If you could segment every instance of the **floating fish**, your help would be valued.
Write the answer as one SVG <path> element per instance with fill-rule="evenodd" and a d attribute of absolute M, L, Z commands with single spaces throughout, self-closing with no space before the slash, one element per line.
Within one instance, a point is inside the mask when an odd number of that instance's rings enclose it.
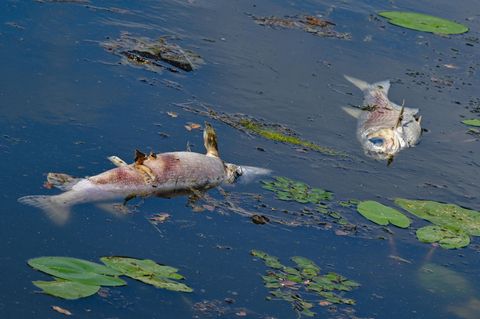
<path fill-rule="evenodd" d="M 409 108 L 395 104 L 388 99 L 388 93 L 390 86 L 390 81 L 387 80 L 371 84 L 349 76 L 344 76 L 347 80 L 363 91 L 364 95 L 363 108 L 343 107 L 346 112 L 352 116 L 358 119 L 357 136 L 367 156 L 377 159 L 383 160 L 387 160 L 389 165 L 393 160 L 395 155 L 402 149 L 415 146 L 419 142 L 422 132 L 421 125 L 421 116 L 418 116 L 418 109 Z"/>
<path fill-rule="evenodd" d="M 173 152 L 157 154 L 152 153 L 148 156 L 137 150 L 134 163 L 129 164 L 114 155 L 108 158 L 117 167 L 94 176 L 78 179 L 66 174 L 54 173 L 49 173 L 47 178 L 49 183 L 65 192 L 52 196 L 35 195 L 22 197 L 17 200 L 21 203 L 41 208 L 56 224 L 63 224 L 68 220 L 71 207 L 77 204 L 95 202 L 106 202 L 118 199 L 124 199 L 124 204 L 130 199 L 137 197 L 157 196 L 166 198 L 214 188 L 222 183 L 233 183 L 242 175 L 250 176 L 269 174 L 269 170 L 261 168 L 242 166 L 226 163 L 220 159 L 218 151 L 216 133 L 210 125 L 206 122 L 204 133 L 204 142 L 207 153 L 203 154 L 191 152 Z"/>

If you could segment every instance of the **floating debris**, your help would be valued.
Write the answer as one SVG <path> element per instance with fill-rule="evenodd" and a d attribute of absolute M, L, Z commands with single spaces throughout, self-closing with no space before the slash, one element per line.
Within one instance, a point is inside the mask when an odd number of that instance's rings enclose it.
<path fill-rule="evenodd" d="M 67 316 L 71 316 L 73 314 L 70 311 L 64 308 L 57 306 L 52 306 L 52 309 L 57 312 L 63 314 Z"/>
<path fill-rule="evenodd" d="M 195 70 L 200 65 L 204 63 L 203 59 L 197 54 L 189 50 L 183 49 L 177 44 L 171 43 L 166 39 L 173 40 L 173 38 L 165 36 L 161 37 L 157 40 L 153 40 L 145 37 L 135 37 L 127 33 L 122 33 L 120 39 L 106 41 L 101 44 L 106 50 L 123 58 L 123 63 L 157 72 L 164 70 L 175 72 L 182 70 L 188 72 Z"/>
<path fill-rule="evenodd" d="M 311 317 L 315 316 L 316 313 L 311 310 L 315 304 L 334 304 L 355 305 L 355 300 L 343 297 L 345 293 L 361 286 L 356 282 L 348 279 L 338 274 L 331 272 L 324 274 L 320 274 L 320 267 L 310 260 L 304 257 L 295 256 L 290 259 L 295 263 L 294 267 L 284 266 L 276 257 L 259 250 L 252 250 L 251 255 L 264 261 L 265 265 L 270 268 L 264 276 L 262 276 L 265 287 L 269 290 L 270 296 L 266 298 L 270 300 L 274 299 L 283 300 L 290 302 L 294 310 L 300 315 Z M 314 298 L 318 300 L 311 300 Z"/>
<path fill-rule="evenodd" d="M 194 103 L 187 103 L 175 104 L 186 111 L 213 119 L 224 123 L 232 127 L 247 133 L 252 133 L 270 140 L 301 147 L 305 149 L 312 150 L 329 156 L 350 157 L 347 153 L 327 147 L 321 146 L 313 142 L 301 139 L 292 129 L 280 124 L 269 123 L 262 120 L 258 120 L 244 114 L 237 113 L 233 114 L 217 112 L 202 104 L 198 105 L 200 106 L 195 108 Z"/>
<path fill-rule="evenodd" d="M 155 214 L 147 219 L 154 225 L 162 224 L 170 218 L 170 214 L 166 213 L 158 213 L 160 214 Z"/>
<path fill-rule="evenodd" d="M 335 23 L 318 17 L 309 15 L 277 17 L 273 16 L 267 17 L 258 17 L 251 15 L 257 25 L 266 26 L 274 28 L 282 28 L 303 30 L 304 31 L 321 37 L 325 37 L 349 40 L 351 39 L 351 33 L 342 33 L 333 29 Z"/>

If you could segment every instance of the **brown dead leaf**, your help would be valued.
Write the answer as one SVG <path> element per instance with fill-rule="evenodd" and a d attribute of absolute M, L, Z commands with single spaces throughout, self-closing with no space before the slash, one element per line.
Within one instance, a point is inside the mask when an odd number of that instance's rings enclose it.
<path fill-rule="evenodd" d="M 179 115 L 175 112 L 169 112 L 171 111 L 167 112 L 167 116 L 168 115 L 173 118 L 177 118 L 178 116 Z"/>
<path fill-rule="evenodd" d="M 157 225 L 163 223 L 170 218 L 170 214 L 166 213 L 159 213 L 150 217 L 149 220 L 152 224 Z"/>
<path fill-rule="evenodd" d="M 246 311 L 242 310 L 237 312 L 236 313 L 237 316 L 241 316 L 242 317 L 247 315 Z"/>
<path fill-rule="evenodd" d="M 53 184 L 47 181 L 45 183 L 44 181 L 43 187 L 47 189 L 51 189 L 53 188 Z"/>
<path fill-rule="evenodd" d="M 332 303 L 328 301 L 324 300 L 323 300 L 319 302 L 319 305 L 323 307 L 329 306 L 333 304 Z"/>
<path fill-rule="evenodd" d="M 313 16 L 305 16 L 305 22 L 310 25 L 313 26 L 326 27 L 329 25 L 335 25 L 335 24 L 329 21 L 321 19 L 317 17 Z"/>
<path fill-rule="evenodd" d="M 189 131 L 191 131 L 195 129 L 200 129 L 201 127 L 201 125 L 197 123 L 189 122 L 188 122 L 186 126 L 185 124 L 185 128 Z"/>
<path fill-rule="evenodd" d="M 69 310 L 62 308 L 58 306 L 52 306 L 52 309 L 57 312 L 63 314 L 67 316 L 71 316 L 72 314 Z"/>

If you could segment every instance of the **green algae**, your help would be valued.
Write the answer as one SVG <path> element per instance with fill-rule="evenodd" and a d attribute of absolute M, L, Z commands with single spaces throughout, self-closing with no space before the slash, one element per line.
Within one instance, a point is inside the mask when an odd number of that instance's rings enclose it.
<path fill-rule="evenodd" d="M 272 129 L 266 128 L 261 124 L 254 121 L 250 119 L 241 119 L 239 122 L 240 126 L 249 131 L 270 140 L 293 145 L 299 146 L 315 151 L 328 155 L 335 156 L 348 156 L 347 154 L 327 147 L 321 146 L 313 142 L 309 141 L 303 140 L 295 136 L 289 135 L 284 134 L 278 131 Z"/>

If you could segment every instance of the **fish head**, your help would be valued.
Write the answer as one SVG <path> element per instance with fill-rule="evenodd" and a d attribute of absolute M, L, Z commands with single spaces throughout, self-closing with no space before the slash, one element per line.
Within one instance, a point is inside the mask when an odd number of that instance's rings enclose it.
<path fill-rule="evenodd" d="M 366 155 L 373 158 L 383 160 L 388 159 L 394 156 L 402 147 L 402 143 L 395 129 L 384 128 L 373 131 L 372 131 L 365 135 L 362 142 L 363 147 Z"/>

